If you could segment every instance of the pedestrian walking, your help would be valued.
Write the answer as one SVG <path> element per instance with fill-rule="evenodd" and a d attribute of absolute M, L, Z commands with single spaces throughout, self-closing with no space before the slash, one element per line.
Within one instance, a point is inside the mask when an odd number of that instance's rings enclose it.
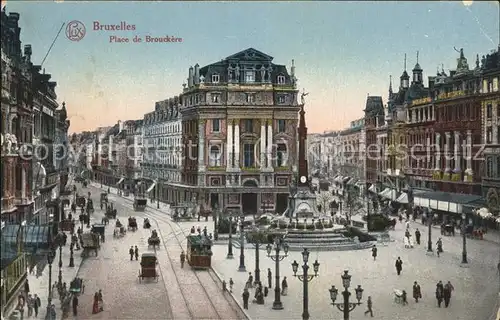
<path fill-rule="evenodd" d="M 284 296 L 288 295 L 287 294 L 288 288 L 287 279 L 286 281 L 286 276 L 285 276 L 282 281 L 282 289 L 281 294 Z"/>
<path fill-rule="evenodd" d="M 181 267 L 182 268 L 184 267 L 184 263 L 186 258 L 186 256 L 183 250 L 180 255 Z"/>
<path fill-rule="evenodd" d="M 400 275 L 402 270 L 402 267 L 403 263 L 400 257 L 398 257 L 395 263 L 395 267 L 397 272 L 397 275 Z"/>
<path fill-rule="evenodd" d="M 30 288 L 28 280 L 26 279 L 24 286 L 25 295 L 27 296 L 29 293 L 30 292 Z"/>
<path fill-rule="evenodd" d="M 250 296 L 249 292 L 247 288 L 245 288 L 242 295 L 243 301 L 244 309 L 248 310 L 248 306 L 249 296 Z"/>
<path fill-rule="evenodd" d="M 420 246 L 420 242 L 421 234 L 418 228 L 417 228 L 415 232 L 415 238 L 418 246 L 419 244 Z"/>
<path fill-rule="evenodd" d="M 50 314 L 49 319 L 52 320 L 56 320 L 56 308 L 54 304 L 52 304 L 49 311 L 49 316 Z"/>
<path fill-rule="evenodd" d="M 133 261 L 134 251 L 134 249 L 132 245 L 129 250 L 130 260 L 131 261 Z"/>
<path fill-rule="evenodd" d="M 22 294 L 21 293 L 18 297 L 18 303 L 16 309 L 19 311 L 20 315 L 20 319 L 23 320 L 24 316 L 24 310 L 26 302 L 26 301 Z"/>
<path fill-rule="evenodd" d="M 31 317 L 33 314 L 34 301 L 32 295 L 30 294 L 28 294 L 27 301 L 28 317 Z"/>
<path fill-rule="evenodd" d="M 232 278 L 230 278 L 229 282 L 230 290 L 231 294 L 233 292 L 233 288 L 234 282 Z"/>
<path fill-rule="evenodd" d="M 104 310 L 103 305 L 103 296 L 101 288 L 100 290 L 99 288 L 98 295 L 99 311 L 103 311 Z"/>
<path fill-rule="evenodd" d="M 367 309 L 364 314 L 367 315 L 369 313 L 372 318 L 373 316 L 372 305 L 372 301 L 371 296 L 368 296 L 367 301 Z"/>
<path fill-rule="evenodd" d="M 250 284 L 250 288 L 253 288 L 253 277 L 251 272 L 249 272 L 248 283 Z"/>
<path fill-rule="evenodd" d="M 223 280 L 222 283 L 222 288 L 223 292 L 226 292 L 227 290 L 227 284 L 225 280 Z"/>
<path fill-rule="evenodd" d="M 407 297 L 407 292 L 404 290 L 402 290 L 402 303 L 403 305 L 407 305 L 408 304 Z"/>
<path fill-rule="evenodd" d="M 39 316 L 38 315 L 38 311 L 40 306 L 41 308 L 41 301 L 37 294 L 35 294 L 34 297 L 34 307 L 33 305 L 35 317 Z"/>
<path fill-rule="evenodd" d="M 444 286 L 443 291 L 443 296 L 446 308 L 449 306 L 451 298 L 451 294 L 454 289 L 449 280 Z"/>
<path fill-rule="evenodd" d="M 73 315 L 76 316 L 77 316 L 78 301 L 78 297 L 75 295 L 73 295 L 72 305 L 73 311 Z"/>
<path fill-rule="evenodd" d="M 136 262 L 138 260 L 139 252 L 138 248 L 136 245 L 134 251 L 135 257 Z"/>
<path fill-rule="evenodd" d="M 95 314 L 99 313 L 99 296 L 98 292 L 95 292 L 94 296 L 93 301 L 92 313 Z"/>
<path fill-rule="evenodd" d="M 421 289 L 420 285 L 415 280 L 413 287 L 413 298 L 414 298 L 416 303 L 418 303 L 418 299 L 420 299 L 422 298 Z"/>
<path fill-rule="evenodd" d="M 376 246 L 374 245 L 372 248 L 372 255 L 374 262 L 376 259 L 377 255 L 377 251 L 378 251 Z"/>
<path fill-rule="evenodd" d="M 271 290 L 272 286 L 272 272 L 270 268 L 268 268 L 267 275 L 268 282 L 268 286 Z M 500 262 L 499 264 L 499 273 L 500 271 Z"/>
<path fill-rule="evenodd" d="M 444 291 L 444 287 L 441 281 L 440 280 L 436 286 L 436 297 L 439 309 L 441 306 L 441 304 L 443 300 Z"/>
<path fill-rule="evenodd" d="M 268 287 L 265 287 L 264 290 L 264 297 L 267 297 L 269 292 L 269 291 Z"/>
<path fill-rule="evenodd" d="M 438 257 L 440 257 L 440 253 L 444 252 L 443 251 L 442 242 L 442 238 L 439 238 L 436 244 L 437 246 L 437 253 Z"/>

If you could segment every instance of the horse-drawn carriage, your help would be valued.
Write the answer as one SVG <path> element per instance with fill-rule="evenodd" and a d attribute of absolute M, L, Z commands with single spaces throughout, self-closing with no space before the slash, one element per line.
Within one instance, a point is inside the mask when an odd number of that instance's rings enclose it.
<path fill-rule="evenodd" d="M 138 228 L 136 218 L 134 217 L 129 217 L 128 219 L 128 223 L 127 230 L 130 230 L 136 232 Z"/>
<path fill-rule="evenodd" d="M 187 236 L 187 260 L 189 264 L 192 268 L 198 268 L 205 269 L 211 267 L 211 263 L 212 249 L 211 251 L 212 242 L 209 238 L 202 234 L 197 235 L 191 235 Z"/>
<path fill-rule="evenodd" d="M 151 224 L 148 218 L 144 218 L 143 227 L 145 229 L 149 229 L 151 228 Z"/>
<path fill-rule="evenodd" d="M 141 257 L 141 263 L 140 261 L 141 268 L 139 271 L 139 282 L 140 282 L 146 278 L 155 278 L 158 283 L 159 275 L 157 268 L 158 261 L 155 253 L 144 253 Z"/>
<path fill-rule="evenodd" d="M 107 193 L 101 193 L 100 196 L 100 206 L 101 210 L 104 208 L 102 207 L 108 203 L 108 197 Z"/>
<path fill-rule="evenodd" d="M 115 207 L 114 209 L 113 203 L 106 203 L 106 209 L 105 216 L 112 219 L 116 219 L 117 213 L 117 211 Z"/>
<path fill-rule="evenodd" d="M 140 212 L 145 211 L 145 209 L 147 205 L 147 199 L 143 198 L 136 198 L 135 197 L 133 206 L 134 210 Z"/>
<path fill-rule="evenodd" d="M 84 292 L 85 286 L 83 282 L 83 279 L 79 278 L 74 278 L 70 283 L 69 292 L 75 295 L 83 294 Z"/>
<path fill-rule="evenodd" d="M 126 230 L 125 228 L 119 220 L 117 220 L 115 225 L 115 229 L 114 230 L 113 235 L 116 239 L 118 237 L 122 237 L 126 234 Z"/>
<path fill-rule="evenodd" d="M 94 233 L 99 234 L 101 239 L 101 242 L 105 243 L 105 225 L 103 224 L 94 224 L 93 226 L 92 224 L 91 232 Z"/>
<path fill-rule="evenodd" d="M 81 239 L 81 245 L 83 250 L 82 253 L 82 257 L 87 257 L 91 251 L 94 251 L 96 256 L 98 255 L 98 250 L 100 247 L 100 235 L 96 233 L 83 233 Z"/>
<path fill-rule="evenodd" d="M 455 232 L 454 226 L 451 224 L 443 224 L 441 227 L 441 234 L 445 236 L 454 236 Z"/>
<path fill-rule="evenodd" d="M 64 220 L 59 222 L 59 230 L 70 232 L 74 229 L 75 225 L 73 221 L 68 219 L 66 219 Z"/>
<path fill-rule="evenodd" d="M 151 235 L 148 239 L 148 247 L 151 246 L 152 246 L 155 248 L 160 246 L 160 239 L 156 230 L 153 230 L 151 233 Z"/>

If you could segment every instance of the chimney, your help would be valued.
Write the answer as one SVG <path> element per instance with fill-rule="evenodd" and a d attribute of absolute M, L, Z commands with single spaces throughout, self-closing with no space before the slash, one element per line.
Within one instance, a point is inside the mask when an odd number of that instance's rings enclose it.
<path fill-rule="evenodd" d="M 31 62 L 32 48 L 32 46 L 28 44 L 24 46 L 24 54 L 27 62 Z"/>
<path fill-rule="evenodd" d="M 293 79 L 295 75 L 295 69 L 294 60 L 292 59 L 291 74 L 291 78 Z"/>
<path fill-rule="evenodd" d="M 200 81 L 199 64 L 197 63 L 194 68 L 194 85 L 198 85 Z"/>
<path fill-rule="evenodd" d="M 190 67 L 189 69 L 188 84 L 188 88 L 191 88 L 193 85 L 193 79 L 194 75 L 193 72 L 193 67 Z"/>

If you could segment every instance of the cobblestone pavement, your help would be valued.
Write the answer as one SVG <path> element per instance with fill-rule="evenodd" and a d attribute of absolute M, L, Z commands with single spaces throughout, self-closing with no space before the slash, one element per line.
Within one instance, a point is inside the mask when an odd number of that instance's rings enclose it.
<path fill-rule="evenodd" d="M 152 204 L 154 208 L 148 207 L 145 212 L 133 212 L 131 200 L 110 193 L 109 198 L 117 207 L 119 216 L 123 216 L 123 222 L 129 216 L 137 216 L 140 229 L 132 236 L 141 238 L 134 239 L 135 243 L 129 240 L 130 233 L 126 235 L 125 240 L 115 240 L 119 242 L 126 241 L 123 249 L 126 258 L 127 252 L 130 245 L 140 245 L 139 249 L 143 251 L 147 250 L 147 239 L 150 231 L 142 229 L 142 218 L 146 217 L 150 218 L 154 228 L 158 230 L 166 247 L 162 246 L 156 250 L 159 261 L 159 267 L 162 275 L 162 279 L 165 284 L 167 298 L 150 298 L 156 296 L 149 291 L 146 296 L 143 288 L 141 292 L 134 293 L 136 295 L 140 294 L 151 300 L 157 300 L 161 304 L 165 305 L 165 299 L 168 303 L 172 313 L 168 315 L 153 314 L 153 309 L 156 313 L 157 306 L 147 306 L 140 312 L 134 311 L 134 315 L 127 316 L 119 314 L 115 316 L 115 309 L 108 304 L 107 308 L 113 314 L 113 318 L 135 318 L 150 319 L 154 318 L 171 319 L 242 319 L 246 318 L 233 298 L 227 293 L 222 292 L 222 285 L 214 273 L 204 271 L 194 272 L 187 265 L 182 269 L 180 265 L 180 255 L 182 250 L 179 241 L 185 249 L 186 245 L 185 235 L 189 234 L 189 230 L 193 224 L 203 227 L 206 223 L 197 222 L 178 224 L 172 222 L 168 213 L 169 209 L 164 206 L 156 210 L 156 204 Z M 131 308 L 121 307 L 124 313 Z M 137 281 L 137 270 L 132 279 Z M 103 318 L 109 318 L 109 315 L 104 314 Z M 133 302 L 134 306 L 141 303 Z M 131 290 L 138 290 L 137 286 Z M 96 193 L 101 193 L 96 188 Z M 132 301 L 127 304 L 132 305 Z M 118 273 L 126 273 L 122 271 Z"/>

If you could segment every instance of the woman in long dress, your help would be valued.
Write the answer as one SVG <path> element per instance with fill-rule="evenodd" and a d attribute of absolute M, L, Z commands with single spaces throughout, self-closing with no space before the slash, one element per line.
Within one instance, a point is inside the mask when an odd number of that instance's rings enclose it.
<path fill-rule="evenodd" d="M 94 314 L 99 313 L 99 296 L 97 291 L 94 296 L 93 306 L 92 313 Z"/>

